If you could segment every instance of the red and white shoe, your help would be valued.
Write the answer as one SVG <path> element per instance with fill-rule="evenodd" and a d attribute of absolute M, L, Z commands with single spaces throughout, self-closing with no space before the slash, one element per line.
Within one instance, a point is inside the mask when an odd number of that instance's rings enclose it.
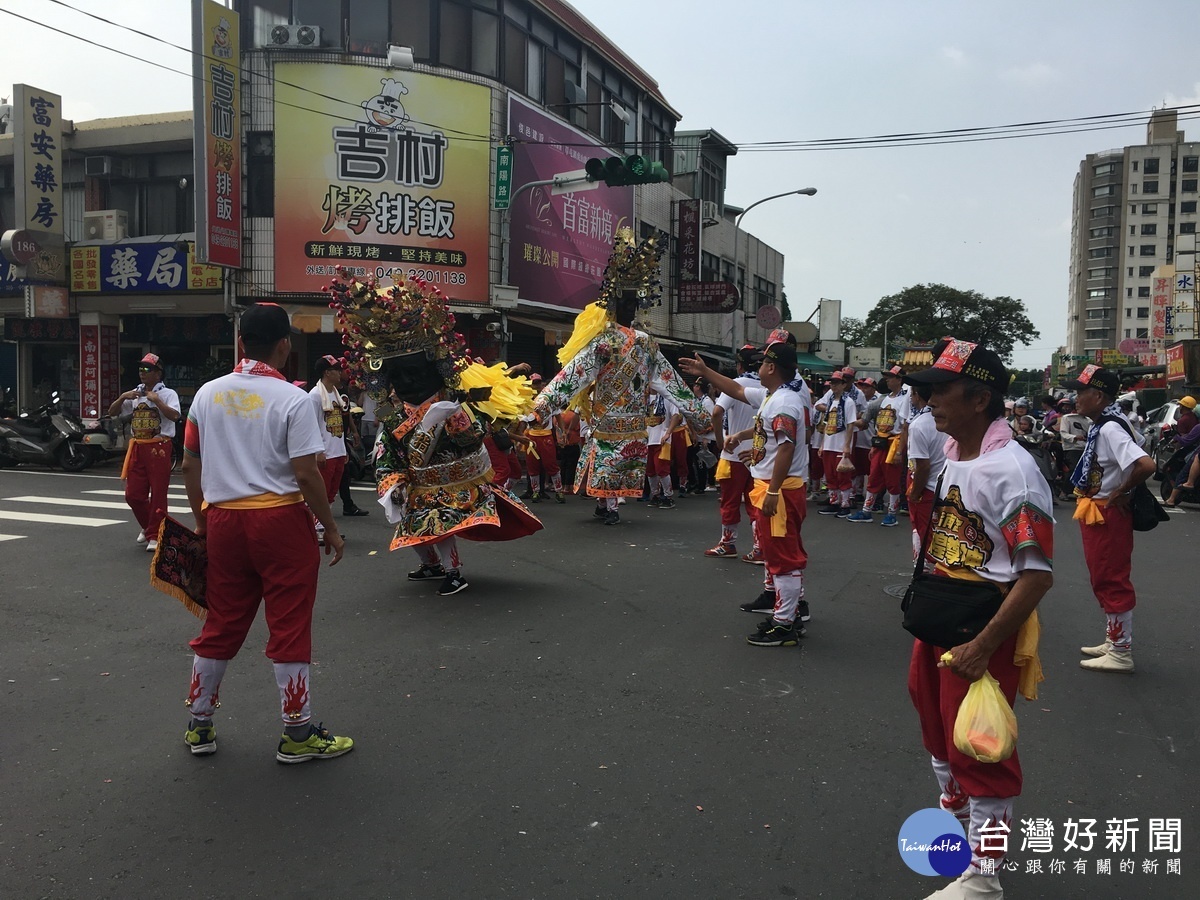
<path fill-rule="evenodd" d="M 725 558 L 736 557 L 737 553 L 735 545 L 730 543 L 721 542 L 714 547 L 704 551 L 704 555 L 708 557 Z"/>
<path fill-rule="evenodd" d="M 742 561 L 750 564 L 759 565 L 765 565 L 765 559 L 763 556 L 760 548 L 754 548 L 749 552 L 741 556 Z"/>

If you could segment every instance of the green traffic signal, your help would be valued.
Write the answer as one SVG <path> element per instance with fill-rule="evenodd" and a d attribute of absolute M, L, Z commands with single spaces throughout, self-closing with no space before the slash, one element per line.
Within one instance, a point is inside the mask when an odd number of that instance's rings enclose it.
<path fill-rule="evenodd" d="M 585 165 L 585 171 L 590 181 L 603 181 L 609 187 L 666 182 L 670 180 L 670 176 L 666 168 L 661 162 L 653 161 L 639 155 L 632 155 L 625 158 L 613 156 L 605 158 L 590 158 Z"/>

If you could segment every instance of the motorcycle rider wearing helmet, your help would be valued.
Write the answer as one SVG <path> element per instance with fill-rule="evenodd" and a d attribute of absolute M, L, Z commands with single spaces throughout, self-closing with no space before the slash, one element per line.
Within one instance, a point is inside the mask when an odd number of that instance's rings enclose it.
<path fill-rule="evenodd" d="M 1200 424 L 1195 413 L 1196 399 L 1190 396 L 1185 396 L 1180 401 L 1181 412 L 1178 414 L 1174 428 L 1175 437 L 1182 448 L 1191 448 L 1181 471 L 1186 471 L 1186 480 L 1182 483 L 1177 482 L 1166 502 L 1167 506 L 1178 507 L 1182 490 L 1193 489 L 1200 474 L 1200 455 L 1197 451 L 1200 446 Z"/>
<path fill-rule="evenodd" d="M 138 368 L 140 383 L 135 389 L 122 393 L 110 404 L 109 415 L 129 421 L 132 433 L 121 474 L 126 483 L 125 499 L 142 528 L 136 543 L 145 543 L 147 552 L 157 550 L 157 537 L 160 525 L 166 514 L 176 424 L 182 415 L 178 394 L 163 383 L 163 367 L 159 356 L 148 352 L 140 362 Z"/>

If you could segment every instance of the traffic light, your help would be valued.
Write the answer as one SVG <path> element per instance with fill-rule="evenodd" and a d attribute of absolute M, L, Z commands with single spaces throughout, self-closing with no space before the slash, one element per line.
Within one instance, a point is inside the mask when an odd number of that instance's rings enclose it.
<path fill-rule="evenodd" d="M 584 166 L 589 181 L 604 181 L 607 186 L 622 186 L 666 182 L 670 180 L 670 176 L 663 164 L 639 155 L 624 157 L 590 158 Z"/>

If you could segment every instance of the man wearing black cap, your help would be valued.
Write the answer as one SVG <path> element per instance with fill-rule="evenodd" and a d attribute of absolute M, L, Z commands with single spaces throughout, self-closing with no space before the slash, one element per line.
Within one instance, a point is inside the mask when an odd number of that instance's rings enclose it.
<path fill-rule="evenodd" d="M 924 746 L 928 750 L 941 791 L 940 806 L 966 823 L 973 858 L 963 877 L 930 898 L 1002 897 L 1002 891 L 995 874 L 1004 853 L 984 837 L 1012 827 L 1014 798 L 1021 793 L 1022 777 L 1017 753 L 1000 762 L 982 763 L 958 750 L 953 734 L 957 711 L 971 684 L 990 672 L 1011 705 L 1019 688 L 1026 697 L 1034 697 L 1041 670 L 1036 661 L 1036 607 L 1052 584 L 1053 527 L 1051 495 L 1031 456 L 1014 443 L 1004 416 L 1003 399 L 1009 383 L 1009 373 L 995 352 L 970 342 L 947 338 L 934 346 L 934 363 L 929 369 L 906 376 L 906 383 L 930 386 L 930 412 L 938 430 L 950 435 L 945 447 L 946 463 L 936 489 L 928 541 L 922 546 L 924 571 L 933 575 L 995 584 L 1004 598 L 998 611 L 973 639 L 954 647 L 940 647 L 915 638 L 909 673 L 909 691 L 918 712 Z"/>
<path fill-rule="evenodd" d="M 1080 662 L 1080 667 L 1094 671 L 1132 674 L 1134 668 L 1132 653 L 1132 614 L 1137 599 L 1130 579 L 1133 544 L 1133 534 L 1130 498 L 1133 490 L 1155 472 L 1154 463 L 1135 441 L 1133 433 L 1115 400 L 1121 386 L 1115 373 L 1094 365 L 1087 365 L 1076 379 L 1064 385 L 1077 391 L 1078 411 L 1092 420 L 1083 453 L 1071 477 L 1078 500 L 1075 517 L 1080 523 L 1083 549 L 1092 589 L 1106 616 L 1106 640 L 1099 645 L 1081 647 L 1081 652 L 1089 658 Z"/>
<path fill-rule="evenodd" d="M 118 396 L 110 406 L 109 415 L 130 422 L 131 434 L 121 477 L 126 480 L 125 498 L 142 529 L 138 537 L 138 543 L 144 543 L 148 552 L 156 551 L 159 527 L 166 515 L 173 453 L 173 441 L 181 414 L 179 395 L 163 383 L 163 366 L 159 356 L 148 352 L 140 362 L 138 368 L 140 383 L 136 388 Z"/>
<path fill-rule="evenodd" d="M 325 485 L 327 500 L 331 504 L 339 489 L 347 458 L 345 439 L 345 421 L 348 408 L 347 399 L 340 392 L 343 371 L 341 358 L 326 354 L 318 360 L 314 368 L 317 380 L 309 395 L 317 415 L 325 450 L 316 459 Z M 317 521 L 316 526 L 319 543 L 323 541 L 323 526 Z"/>
<path fill-rule="evenodd" d="M 242 357 L 233 372 L 202 385 L 191 404 L 185 435 L 184 479 L 198 534 L 206 538 L 209 563 L 207 573 L 207 613 L 200 635 L 190 643 L 195 653 L 188 703 L 192 716 L 184 739 L 195 756 L 216 752 L 213 712 L 227 663 L 238 653 L 262 603 L 270 633 L 265 653 L 273 662 L 284 728 L 276 754 L 278 762 L 291 764 L 334 758 L 352 750 L 353 741 L 312 724 L 309 685 L 312 619 L 320 562 L 311 514 L 325 527 L 325 553 L 337 564 L 345 546 L 332 515 L 316 459 L 325 448 L 310 399 L 279 372 L 291 354 L 291 328 L 287 313 L 276 304 L 260 303 L 249 307 L 241 317 L 239 343 Z"/>

